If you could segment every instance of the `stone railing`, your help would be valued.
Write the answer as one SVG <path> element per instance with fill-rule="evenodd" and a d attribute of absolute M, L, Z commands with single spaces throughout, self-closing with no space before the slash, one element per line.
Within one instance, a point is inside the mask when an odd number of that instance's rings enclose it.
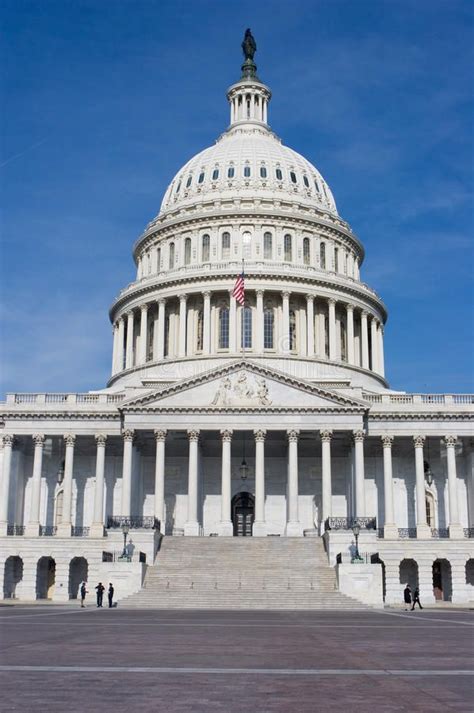
<path fill-rule="evenodd" d="M 23 536 L 25 531 L 25 526 L 23 525 L 12 524 L 7 526 L 7 536 Z"/>
<path fill-rule="evenodd" d="M 107 529 L 121 529 L 124 525 L 130 529 L 155 529 L 160 530 L 160 521 L 153 516 L 109 516 L 107 519 Z"/>
<path fill-rule="evenodd" d="M 371 394 L 363 393 L 362 398 L 367 402 L 391 407 L 396 406 L 416 405 L 423 406 L 456 405 L 470 405 L 474 404 L 474 394 Z"/>
<path fill-rule="evenodd" d="M 377 526 L 376 517 L 331 517 L 326 519 L 325 524 L 325 531 L 338 530 L 351 530 L 355 524 L 358 524 L 361 530 L 376 530 Z"/>
<path fill-rule="evenodd" d="M 117 394 L 99 393 L 95 394 L 87 393 L 82 394 L 74 393 L 9 393 L 6 397 L 6 404 L 13 404 L 24 405 L 33 404 L 38 405 L 42 404 L 47 405 L 78 405 L 83 404 L 88 406 L 93 405 L 103 405 L 119 403 L 125 399 L 125 394 Z"/>

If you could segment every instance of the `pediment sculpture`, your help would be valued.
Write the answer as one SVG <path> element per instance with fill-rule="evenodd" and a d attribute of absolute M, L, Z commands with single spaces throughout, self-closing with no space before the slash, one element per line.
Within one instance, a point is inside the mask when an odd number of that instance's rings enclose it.
<path fill-rule="evenodd" d="M 268 387 L 266 381 L 263 377 L 254 377 L 250 378 L 244 370 L 233 377 L 228 376 L 221 379 L 215 395 L 211 403 L 212 406 L 269 406 L 273 403 L 269 396 Z"/>

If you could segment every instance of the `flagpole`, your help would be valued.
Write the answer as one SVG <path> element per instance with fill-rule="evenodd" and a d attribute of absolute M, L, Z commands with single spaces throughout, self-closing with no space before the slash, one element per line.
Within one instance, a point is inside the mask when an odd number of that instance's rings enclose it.
<path fill-rule="evenodd" d="M 242 359 L 244 362 L 245 358 L 244 335 L 243 331 L 244 319 L 244 313 L 242 313 L 240 322 L 241 336 L 241 345 Z M 246 259 L 242 258 L 242 276 L 245 280 L 245 271 L 244 273 L 245 265 L 245 260 Z M 241 306 L 243 311 L 245 308 L 245 303 Z M 236 320 L 236 324 L 237 322 L 239 320 Z M 237 333 L 238 335 L 238 328 Z M 237 323 L 236 326 L 237 328 Z"/>

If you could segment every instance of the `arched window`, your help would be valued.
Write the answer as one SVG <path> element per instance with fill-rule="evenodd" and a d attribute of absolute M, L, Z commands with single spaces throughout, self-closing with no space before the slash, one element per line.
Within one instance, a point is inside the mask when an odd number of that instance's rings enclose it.
<path fill-rule="evenodd" d="M 320 189 L 317 179 L 315 178 L 314 180 L 315 188 L 318 194 L 319 192 L 320 194 Z"/>
<path fill-rule="evenodd" d="M 309 181 L 307 176 L 305 175 L 304 174 L 303 179 L 304 184 L 308 189 L 310 186 Z"/>
<path fill-rule="evenodd" d="M 164 340 L 164 357 L 169 356 L 170 352 L 170 314 L 167 312 L 165 316 Z"/>
<path fill-rule="evenodd" d="M 228 167 L 227 176 L 229 178 L 233 178 L 235 174 L 235 170 L 233 166 Z"/>
<path fill-rule="evenodd" d="M 291 182 L 295 184 L 297 183 L 297 179 L 296 175 L 294 171 L 290 171 L 290 178 Z"/>
<path fill-rule="evenodd" d="M 336 246 L 334 249 L 334 270 L 335 272 L 339 272 L 339 250 Z"/>
<path fill-rule="evenodd" d="M 175 261 L 175 245 L 172 241 L 169 245 L 169 270 L 173 269 Z"/>
<path fill-rule="evenodd" d="M 244 170 L 243 173 L 244 177 L 250 177 L 251 173 L 251 168 L 249 165 L 245 165 L 247 166 L 244 166 Z"/>
<path fill-rule="evenodd" d="M 341 318 L 340 325 L 340 339 L 341 361 L 347 361 L 347 348 L 346 327 L 345 322 Z"/>
<path fill-rule="evenodd" d="M 282 180 L 282 172 L 280 168 L 276 168 L 276 179 L 278 180 Z"/>
<path fill-rule="evenodd" d="M 264 235 L 264 259 L 269 259 L 270 261 L 273 257 L 272 234 L 269 232 L 265 232 Z"/>
<path fill-rule="evenodd" d="M 192 180 L 192 175 L 190 175 L 187 180 L 186 184 L 186 188 L 189 188 L 191 186 Z"/>
<path fill-rule="evenodd" d="M 199 175 L 198 179 L 198 183 L 201 184 L 203 183 L 205 177 L 205 173 L 203 170 Z"/>
<path fill-rule="evenodd" d="M 252 309 L 248 306 L 244 306 L 241 311 L 241 348 L 246 349 L 252 348 Z"/>
<path fill-rule="evenodd" d="M 231 237 L 229 232 L 224 232 L 221 237 L 222 259 L 230 259 Z"/>
<path fill-rule="evenodd" d="M 326 269 L 326 247 L 324 242 L 323 241 L 320 245 L 320 265 L 321 269 Z"/>
<path fill-rule="evenodd" d="M 196 335 L 196 352 L 202 352 L 203 348 L 203 311 L 199 310 L 197 314 Z"/>
<path fill-rule="evenodd" d="M 252 244 L 251 246 L 252 237 L 250 232 L 245 232 L 242 237 L 243 257 L 245 259 L 250 259 L 251 257 L 251 250 Z"/>
<path fill-rule="evenodd" d="M 303 260 L 305 265 L 310 265 L 310 241 L 309 237 L 305 237 L 303 240 Z"/>
<path fill-rule="evenodd" d="M 219 310 L 219 349 L 229 349 L 229 309 L 225 306 L 221 306 Z"/>
<path fill-rule="evenodd" d="M 185 239 L 185 244 L 184 259 L 185 265 L 189 265 L 191 261 L 191 237 L 190 239 L 189 237 Z"/>
<path fill-rule="evenodd" d="M 178 194 L 180 190 L 181 186 L 181 181 L 179 181 L 176 189 L 176 194 Z"/>
<path fill-rule="evenodd" d="M 289 315 L 289 347 L 290 351 L 296 351 L 296 314 L 294 310 L 290 310 Z"/>
<path fill-rule="evenodd" d="M 267 307 L 264 311 L 264 349 L 274 349 L 274 311 L 272 307 Z"/>
<path fill-rule="evenodd" d="M 214 181 L 218 179 L 219 175 L 219 171 L 216 167 L 213 171 L 212 176 L 212 180 Z"/>
<path fill-rule="evenodd" d="M 285 234 L 284 239 L 284 260 L 288 262 L 292 261 L 292 236 L 289 234 Z"/>
<path fill-rule="evenodd" d="M 267 178 L 267 170 L 265 166 L 261 166 L 260 169 L 260 177 L 263 178 Z"/>
<path fill-rule="evenodd" d="M 160 272 L 161 268 L 161 248 L 157 248 L 157 272 Z"/>
<path fill-rule="evenodd" d="M 202 262 L 209 262 L 210 256 L 210 237 L 207 233 L 202 236 Z"/>

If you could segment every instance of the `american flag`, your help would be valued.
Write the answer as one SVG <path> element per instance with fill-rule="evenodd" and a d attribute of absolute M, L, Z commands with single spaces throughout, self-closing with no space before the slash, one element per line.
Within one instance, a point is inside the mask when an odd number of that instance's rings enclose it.
<path fill-rule="evenodd" d="M 232 295 L 236 300 L 239 304 L 243 306 L 245 301 L 245 290 L 244 275 L 243 271 L 238 277 L 236 281 L 234 286 Z"/>

